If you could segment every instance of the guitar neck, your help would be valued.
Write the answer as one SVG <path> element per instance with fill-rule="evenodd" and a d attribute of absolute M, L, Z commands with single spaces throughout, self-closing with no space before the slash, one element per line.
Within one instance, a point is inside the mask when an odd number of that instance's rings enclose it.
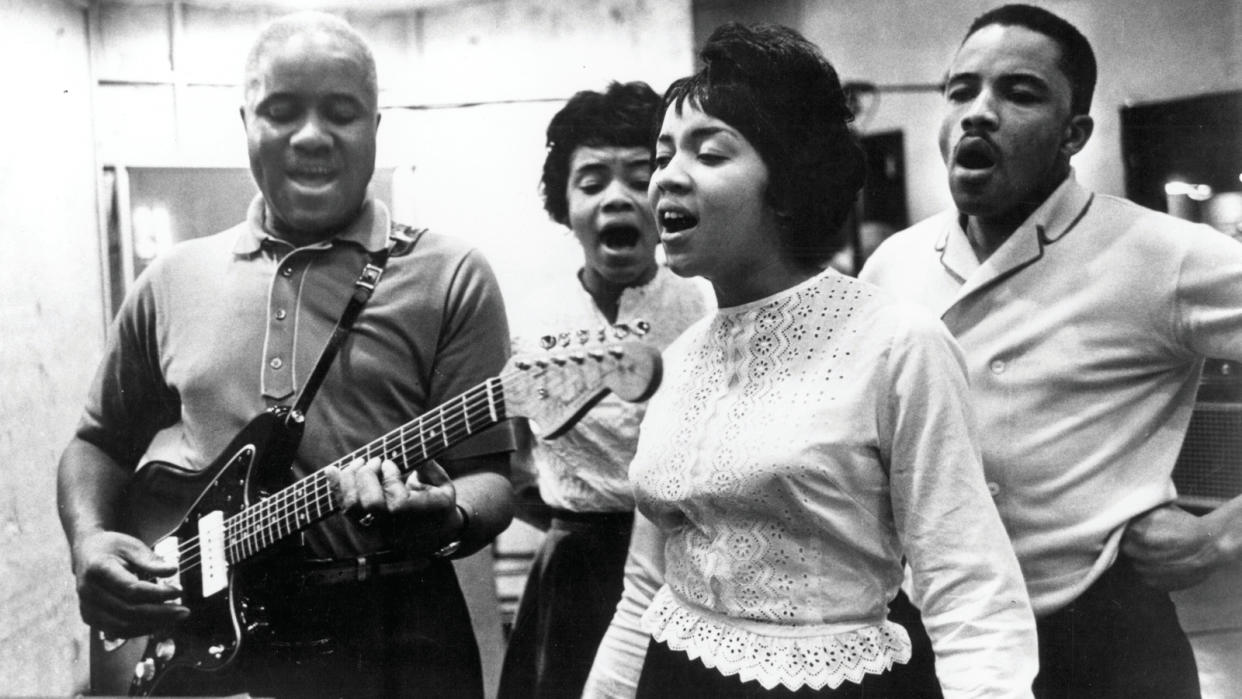
<path fill-rule="evenodd" d="M 230 563 L 238 563 L 254 556 L 287 537 L 340 510 L 330 473 L 360 459 L 383 458 L 392 460 L 404 474 L 482 430 L 506 419 L 502 378 L 494 377 L 333 462 L 328 469 L 317 471 L 234 515 L 226 521 L 226 555 Z"/>

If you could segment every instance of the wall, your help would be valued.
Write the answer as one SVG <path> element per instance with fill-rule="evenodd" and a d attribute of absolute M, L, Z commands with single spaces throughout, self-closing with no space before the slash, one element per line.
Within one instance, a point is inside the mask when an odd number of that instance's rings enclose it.
<path fill-rule="evenodd" d="M 645 79 L 659 90 L 692 67 L 690 1 L 645 0 L 498 0 L 437 5 L 419 11 L 341 12 L 371 42 L 376 55 L 383 115 L 379 135 L 379 164 L 408 171 L 397 179 L 404 192 L 394 206 L 402 220 L 465 236 L 485 251 L 507 288 L 519 288 L 525 278 L 574 265 L 581 253 L 563 228 L 547 221 L 536 189 L 545 150 L 543 135 L 550 116 L 578 89 L 601 89 L 611 80 Z M 105 163 L 245 166 L 245 146 L 237 111 L 244 54 L 255 30 L 277 10 L 200 8 L 188 2 L 177 20 L 164 5 L 104 3 L 95 26 L 98 44 L 100 159 Z"/>
<path fill-rule="evenodd" d="M 85 628 L 80 624 L 67 552 L 55 512 L 55 465 L 77 419 L 85 389 L 101 348 L 104 331 L 94 182 L 89 69 L 84 12 L 70 3 L 57 0 L 0 0 L 0 94 L 7 96 L 0 123 L 0 258 L 0 467 L 5 485 L 0 491 L 0 614 L 0 695 L 67 695 L 79 687 L 85 676 Z"/>
<path fill-rule="evenodd" d="M 1073 21 L 1093 43 L 1101 75 L 1092 111 L 1097 125 L 1091 142 L 1074 161 L 1081 183 L 1110 194 L 1124 194 L 1123 164 L 1120 151 L 1119 110 L 1126 103 L 1163 99 L 1237 88 L 1242 84 L 1242 11 L 1236 0 L 1185 0 L 1174 4 L 1160 0 L 1065 0 L 1037 3 Z M 802 32 L 819 44 L 846 80 L 863 80 L 882 85 L 931 85 L 940 81 L 972 18 L 1000 2 L 976 0 L 931 4 L 918 0 L 840 0 L 832 3 L 802 2 Z M 902 129 L 905 134 L 911 217 L 915 221 L 947 206 L 950 202 L 936 141 L 942 102 L 937 92 L 882 92 L 873 113 L 858 120 L 863 130 Z"/>

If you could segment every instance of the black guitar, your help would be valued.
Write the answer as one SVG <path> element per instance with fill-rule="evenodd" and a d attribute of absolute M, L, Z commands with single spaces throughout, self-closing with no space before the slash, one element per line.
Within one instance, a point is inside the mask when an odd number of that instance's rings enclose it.
<path fill-rule="evenodd" d="M 214 672 L 229 666 L 243 651 L 249 635 L 264 625 L 258 591 L 247 589 L 248 574 L 262 569 L 264 556 L 293 534 L 340 511 L 337 492 L 340 469 L 357 458 L 388 457 L 406 472 L 485 428 L 511 417 L 527 417 L 536 435 L 552 439 L 567 430 L 609 390 L 628 401 L 646 400 L 659 384 L 661 369 L 659 351 L 638 341 L 618 339 L 627 333 L 624 327 L 598 333 L 562 334 L 557 350 L 511 358 L 502 373 L 290 485 L 290 466 L 302 433 L 302 423 L 285 408 L 273 408 L 255 417 L 206 470 L 192 471 L 155 461 L 139 470 L 127 493 L 128 518 L 124 529 L 179 565 L 175 578 L 184 592 L 180 602 L 192 611 L 187 619 L 148 637 L 119 642 L 93 632 L 92 687 L 96 693 L 143 695 L 155 693 L 171 672 Z"/>

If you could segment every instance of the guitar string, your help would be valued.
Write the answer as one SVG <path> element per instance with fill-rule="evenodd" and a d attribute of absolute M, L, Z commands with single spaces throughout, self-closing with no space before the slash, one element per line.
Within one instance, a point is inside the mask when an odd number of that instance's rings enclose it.
<path fill-rule="evenodd" d="M 486 409 L 489 422 L 484 429 L 503 419 L 499 414 L 505 410 L 503 390 L 497 401 L 491 392 L 497 387 L 503 389 L 509 379 L 525 374 L 528 370 L 520 369 L 502 373 L 466 391 L 447 402 L 329 464 L 338 467 L 360 458 L 369 459 L 377 449 L 377 456 L 390 456 L 398 449 L 406 467 L 401 469 L 403 474 L 413 469 L 409 465 L 409 448 L 413 446 L 424 455 L 414 464 L 420 464 L 447 449 L 464 435 L 473 434 L 474 428 L 470 421 L 470 413 Z M 233 552 L 236 563 L 324 517 L 334 514 L 330 484 L 321 469 L 231 517 L 225 523 L 226 551 Z M 197 566 L 198 537 L 191 537 L 179 546 L 183 570 L 191 570 Z M 433 451 L 427 448 L 426 423 L 440 422 L 441 434 L 429 437 L 437 443 Z M 298 512 L 308 513 L 306 505 L 310 495 L 309 503 L 317 510 L 316 515 L 299 526 Z M 555 358 L 547 360 L 544 368 L 556 362 L 560 367 L 573 362 L 581 365 L 587 363 L 571 357 L 557 362 Z M 593 359 L 601 364 L 608 356 L 583 353 L 581 357 Z M 462 417 L 447 418 L 445 412 L 451 409 L 460 409 Z M 274 535 L 271 526 L 261 523 L 263 518 L 276 519 Z M 497 421 L 491 421 L 492 408 L 497 408 Z M 294 513 L 293 523 L 287 521 L 289 511 Z M 396 447 L 389 446 L 389 440 L 397 438 Z M 281 523 L 290 529 L 281 533 Z M 325 494 L 328 512 L 324 513 Z M 416 433 L 407 438 L 408 430 Z"/>
<path fill-rule="evenodd" d="M 422 458 L 415 461 L 415 465 L 434 457 L 462 438 L 462 427 L 468 436 L 474 429 L 469 417 L 482 411 L 479 398 L 487 403 L 489 417 L 493 406 L 490 392 L 497 383 L 503 389 L 507 380 L 527 370 L 503 374 L 479 385 L 418 418 L 361 447 L 331 464 L 340 467 L 358 458 L 390 455 L 398 450 L 402 457 L 398 460 L 406 463 L 402 473 L 412 470 L 409 465 L 410 447 L 415 447 L 415 452 L 422 451 Z M 239 524 L 253 524 L 255 519 L 279 514 L 283 519 L 277 521 L 277 537 L 282 538 L 288 533 L 281 533 L 279 527 L 283 523 L 288 527 L 287 512 L 297 512 L 299 502 L 270 498 L 263 503 L 270 503 L 266 509 L 249 512 L 250 519 Z M 580 360 L 559 358 L 558 366 L 574 362 L 581 365 L 589 358 L 594 360 L 601 373 L 611 373 L 605 363 L 611 353 L 582 354 Z M 264 545 L 263 536 L 271 534 L 263 524 L 257 531 L 247 530 L 235 539 L 239 546 L 255 545 L 254 537 L 259 536 L 258 545 Z M 441 433 L 438 437 L 425 425 L 439 421 Z M 462 416 L 446 417 L 448 410 L 459 409 Z M 427 440 L 434 442 L 434 449 L 428 450 Z M 624 356 L 623 352 L 613 355 L 614 359 Z M 500 409 L 504 410 L 502 393 Z M 330 516 L 333 504 L 329 501 Z M 610 349 L 621 349 L 614 344 Z M 438 444 L 442 439 L 446 444 Z"/>
<path fill-rule="evenodd" d="M 489 427 L 502 419 L 503 405 L 498 405 L 493 394 L 495 381 L 488 381 L 462 394 L 437 408 L 365 445 L 330 464 L 339 468 L 359 458 L 390 455 L 400 448 L 402 461 L 407 465 L 401 472 L 409 471 L 409 445 L 421 446 L 423 456 L 419 463 L 438 454 L 465 435 L 469 435 L 478 429 L 472 421 L 472 414 L 477 417 L 481 411 L 486 410 L 486 424 L 481 427 Z M 237 548 L 244 548 L 247 544 L 263 546 L 292 533 L 294 529 L 282 533 L 282 525 L 289 526 L 288 513 L 303 511 L 303 498 L 297 498 L 292 490 L 288 488 L 262 502 L 267 506 L 240 521 L 239 525 L 259 525 L 241 530 L 234 539 Z M 331 494 L 325 488 L 313 503 L 322 515 L 324 494 Z M 271 526 L 255 518 L 274 520 L 274 537 Z M 329 498 L 326 503 L 329 515 L 333 513 L 334 505 Z M 435 440 L 434 449 L 427 449 L 427 439 Z M 409 438 L 405 434 L 412 429 L 418 433 Z M 493 408 L 497 408 L 495 422 L 491 418 Z M 440 435 L 434 434 L 438 423 Z M 449 444 L 438 444 L 443 439 Z"/>
<path fill-rule="evenodd" d="M 293 498 L 296 490 L 310 491 L 316 495 L 312 502 L 317 506 L 323 499 L 323 495 L 330 492 L 330 483 L 321 469 L 230 517 L 225 522 L 226 550 L 236 551 L 247 546 L 265 548 L 285 535 L 271 536 L 271 526 L 262 524 L 262 520 L 285 514 L 291 508 L 295 509 L 302 498 Z M 428 422 L 444 423 L 441 413 L 451 408 L 461 409 L 465 418 L 452 417 L 454 429 L 446 432 L 451 442 L 464 434 L 470 434 L 474 429 L 468 422 L 472 406 L 476 412 L 486 410 L 490 426 L 493 384 L 505 385 L 505 381 L 525 372 L 515 371 L 502 374 L 470 389 L 447 402 L 336 460 L 328 465 L 340 467 L 360 457 L 368 457 L 375 445 L 383 446 L 395 435 L 401 435 L 409 429 L 417 428 L 414 436 L 430 458 L 444 449 L 426 450 L 424 432 Z M 183 570 L 193 570 L 198 564 L 198 537 L 190 537 L 179 546 Z M 502 391 L 494 402 L 498 419 L 504 411 L 504 397 Z M 403 449 L 408 446 L 404 438 L 398 443 Z M 408 450 L 403 453 L 403 460 L 408 460 Z M 288 499 L 293 499 L 294 503 L 284 504 Z"/>

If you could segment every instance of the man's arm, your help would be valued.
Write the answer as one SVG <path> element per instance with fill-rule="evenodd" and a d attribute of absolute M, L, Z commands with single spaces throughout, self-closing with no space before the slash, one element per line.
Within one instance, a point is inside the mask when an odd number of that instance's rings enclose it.
<path fill-rule="evenodd" d="M 465 530 L 460 533 L 462 544 L 455 557 L 463 557 L 486 546 L 508 527 L 512 520 L 514 512 L 513 495 L 509 480 L 509 454 L 503 453 L 473 457 L 455 462 L 454 471 L 466 474 L 454 479 L 456 490 L 456 501 L 469 515 L 470 519 Z"/>
<path fill-rule="evenodd" d="M 1202 516 L 1195 516 L 1172 504 L 1162 506 L 1145 513 L 1130 523 L 1122 539 L 1122 552 L 1130 559 L 1133 566 L 1147 584 L 1162 590 L 1176 590 L 1193 586 L 1203 581 L 1216 571 L 1242 559 L 1242 496 L 1238 496 L 1210 513 Z"/>
<path fill-rule="evenodd" d="M 1177 320 L 1177 335 L 1188 355 L 1242 361 L 1242 245 L 1208 227 L 1177 222 L 1179 235 L 1187 244 L 1173 300 Z M 1130 558 L 1134 568 L 1149 585 L 1164 590 L 1182 589 L 1200 583 L 1216 571 L 1242 559 L 1242 495 L 1206 515 L 1197 517 L 1172 504 L 1163 505 L 1136 517 L 1128 526 L 1122 539 L 1122 553 Z"/>
<path fill-rule="evenodd" d="M 180 591 L 168 584 L 152 582 L 156 578 L 172 575 L 177 567 L 163 563 L 140 539 L 116 531 L 118 509 L 131 474 L 99 447 L 76 436 L 69 444 L 61 457 L 58 473 L 58 506 L 60 518 L 71 549 L 72 567 L 76 580 L 81 616 L 85 622 L 117 637 L 133 637 L 170 624 L 188 615 L 188 608 L 167 603 L 180 595 Z"/>

